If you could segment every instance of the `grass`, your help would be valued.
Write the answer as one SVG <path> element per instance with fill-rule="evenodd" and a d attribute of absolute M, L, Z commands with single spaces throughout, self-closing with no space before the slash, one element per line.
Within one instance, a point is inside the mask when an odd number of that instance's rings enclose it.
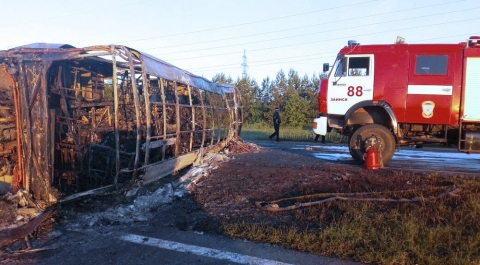
<path fill-rule="evenodd" d="M 289 248 L 321 255 L 343 258 L 371 264 L 462 264 L 480 264 L 480 181 L 455 176 L 452 180 L 456 187 L 461 187 L 460 195 L 442 197 L 432 201 L 406 202 L 334 201 L 324 204 L 296 210 L 294 225 L 280 226 L 243 222 L 239 223 L 224 223 L 222 229 L 225 234 L 232 237 L 246 238 L 250 240 L 279 244 Z M 400 198 L 410 196 L 425 196 L 425 192 L 417 194 L 394 194 Z M 430 175 L 429 178 L 437 178 L 437 175 Z"/>
<path fill-rule="evenodd" d="M 280 139 L 284 141 L 302 141 L 311 140 L 314 136 L 311 125 L 303 125 L 305 126 L 293 127 L 281 126 L 279 132 L 280 130 Z M 264 140 L 269 138 L 267 137 L 274 132 L 273 126 L 265 123 L 258 124 L 246 124 L 242 126 L 242 130 L 240 136 L 243 140 Z M 327 141 L 332 141 L 331 137 L 338 137 L 339 135 L 335 134 L 327 133 L 326 138 Z"/>

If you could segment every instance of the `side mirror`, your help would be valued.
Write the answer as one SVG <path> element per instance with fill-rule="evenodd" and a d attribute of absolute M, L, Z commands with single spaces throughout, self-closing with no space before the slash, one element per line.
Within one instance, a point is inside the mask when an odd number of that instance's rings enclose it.
<path fill-rule="evenodd" d="M 329 68 L 329 63 L 324 63 L 323 66 L 323 72 L 328 72 L 330 67 Z"/>

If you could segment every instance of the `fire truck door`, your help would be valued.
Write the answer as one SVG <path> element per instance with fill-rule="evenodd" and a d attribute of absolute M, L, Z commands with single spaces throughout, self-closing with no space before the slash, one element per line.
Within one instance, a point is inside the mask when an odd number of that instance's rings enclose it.
<path fill-rule="evenodd" d="M 453 72 L 454 53 L 448 53 L 436 55 L 422 53 L 412 54 L 410 56 L 410 64 L 409 77 L 406 102 L 406 121 L 411 123 L 448 124 L 450 119 L 452 105 L 453 85 Z"/>
<path fill-rule="evenodd" d="M 327 110 L 329 114 L 336 114 L 343 115 L 356 103 L 367 100 L 373 100 L 374 63 L 373 65 L 374 59 L 373 53 L 368 55 L 351 55 L 342 57 L 337 60 L 334 66 L 334 71 L 329 77 L 329 88 L 327 94 Z"/>

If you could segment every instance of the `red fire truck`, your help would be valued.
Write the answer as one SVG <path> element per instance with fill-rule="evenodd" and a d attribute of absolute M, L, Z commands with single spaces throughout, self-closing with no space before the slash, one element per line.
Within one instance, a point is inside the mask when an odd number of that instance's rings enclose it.
<path fill-rule="evenodd" d="M 332 67 L 328 63 L 323 65 L 323 72 L 331 70 L 327 78 L 321 81 L 319 93 L 319 117 L 314 120 L 313 130 L 315 134 L 324 135 L 333 129 L 348 137 L 348 144 L 351 155 L 355 161 L 362 163 L 367 147 L 374 146 L 378 150 L 380 163 L 386 164 L 392 158 L 397 147 L 405 145 L 421 145 L 429 143 L 457 144 L 459 151 L 470 153 L 480 153 L 480 36 L 472 36 L 467 41 L 456 44 L 406 44 L 402 38 L 397 38 L 397 43 L 378 45 L 361 45 L 354 41 L 349 41 L 347 46 L 341 49 Z"/>

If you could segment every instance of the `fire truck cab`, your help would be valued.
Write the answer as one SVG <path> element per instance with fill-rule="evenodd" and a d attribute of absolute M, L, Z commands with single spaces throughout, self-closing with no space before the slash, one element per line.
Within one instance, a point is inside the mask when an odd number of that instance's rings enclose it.
<path fill-rule="evenodd" d="M 347 46 L 341 49 L 333 65 L 324 64 L 324 72 L 331 70 L 327 77 L 321 81 L 319 92 L 319 117 L 314 119 L 313 130 L 315 134 L 324 135 L 333 129 L 348 137 L 348 145 L 353 159 L 361 164 L 368 144 L 374 145 L 379 151 L 381 163 L 385 164 L 392 158 L 397 147 L 404 145 L 421 145 L 428 143 L 456 144 L 459 151 L 470 153 L 480 153 L 480 107 L 475 104 L 480 104 L 480 37 L 469 37 L 467 42 L 455 44 L 406 44 L 402 39 L 394 44 L 370 45 L 361 45 L 354 41 L 349 41 Z"/>

